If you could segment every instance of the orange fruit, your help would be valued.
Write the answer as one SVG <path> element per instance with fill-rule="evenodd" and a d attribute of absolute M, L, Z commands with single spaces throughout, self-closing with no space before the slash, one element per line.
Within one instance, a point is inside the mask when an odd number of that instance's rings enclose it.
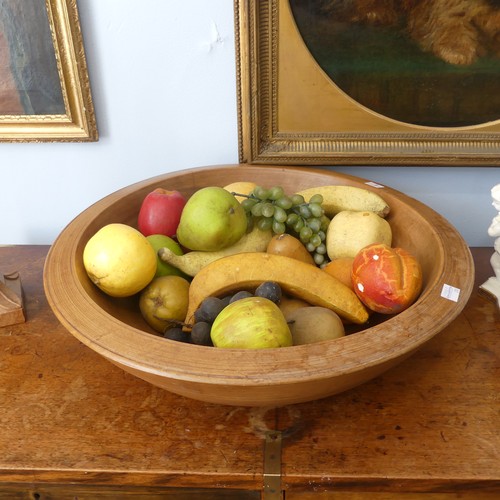
<path fill-rule="evenodd" d="M 353 289 L 352 279 L 351 278 L 352 264 L 354 259 L 351 257 L 342 257 L 333 260 L 326 265 L 323 270 L 343 283 L 351 289 Z"/>

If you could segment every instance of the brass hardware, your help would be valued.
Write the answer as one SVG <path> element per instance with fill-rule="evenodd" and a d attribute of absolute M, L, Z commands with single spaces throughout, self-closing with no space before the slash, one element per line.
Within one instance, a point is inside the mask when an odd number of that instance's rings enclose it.
<path fill-rule="evenodd" d="M 280 500 L 283 498 L 281 488 L 281 457 L 282 433 L 278 431 L 266 431 L 264 456 L 263 493 L 262 500 Z"/>

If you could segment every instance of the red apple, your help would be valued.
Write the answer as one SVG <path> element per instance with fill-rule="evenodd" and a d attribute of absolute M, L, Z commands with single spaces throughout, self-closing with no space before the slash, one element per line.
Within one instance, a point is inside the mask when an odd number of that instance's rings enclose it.
<path fill-rule="evenodd" d="M 157 188 L 146 196 L 143 201 L 138 216 L 138 230 L 145 236 L 156 234 L 161 234 L 170 237 L 175 236 L 182 212 L 187 200 L 180 192 L 174 190 L 170 191 L 162 188 Z"/>
<path fill-rule="evenodd" d="M 398 313 L 409 307 L 417 299 L 422 287 L 422 272 L 420 264 L 415 257 L 402 248 L 393 248 L 384 244 L 375 243 L 365 247 L 356 254 L 352 266 L 352 281 L 355 293 L 366 306 L 373 311 L 386 314 L 393 314 Z"/>

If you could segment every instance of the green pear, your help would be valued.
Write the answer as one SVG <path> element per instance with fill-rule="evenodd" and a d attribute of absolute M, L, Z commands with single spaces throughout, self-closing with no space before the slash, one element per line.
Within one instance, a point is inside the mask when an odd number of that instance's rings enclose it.
<path fill-rule="evenodd" d="M 235 244 L 245 233 L 247 228 L 247 215 L 236 198 L 222 187 L 206 187 L 198 190 L 189 198 L 182 212 L 177 231 L 177 239 L 181 245 L 191 250 L 200 251 L 217 251 Z"/>

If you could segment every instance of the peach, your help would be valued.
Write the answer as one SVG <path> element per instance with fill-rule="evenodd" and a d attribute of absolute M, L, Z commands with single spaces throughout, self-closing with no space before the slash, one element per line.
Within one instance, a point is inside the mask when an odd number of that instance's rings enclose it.
<path fill-rule="evenodd" d="M 415 257 L 402 248 L 393 248 L 384 244 L 377 243 L 366 246 L 355 255 L 352 267 L 352 280 L 355 293 L 366 306 L 373 311 L 385 314 L 393 314 L 401 312 L 410 306 L 419 296 L 422 286 L 422 272 L 420 264 Z"/>

